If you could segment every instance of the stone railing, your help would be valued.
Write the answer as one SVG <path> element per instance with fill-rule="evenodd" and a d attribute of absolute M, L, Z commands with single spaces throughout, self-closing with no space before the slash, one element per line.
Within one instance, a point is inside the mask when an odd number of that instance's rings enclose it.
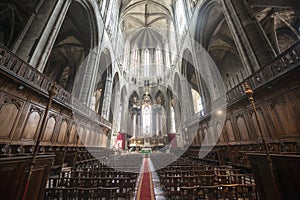
<path fill-rule="evenodd" d="M 4 72 L 6 76 L 10 76 L 12 79 L 19 80 L 22 85 L 25 85 L 42 94 L 48 97 L 48 92 L 50 88 L 54 83 L 50 78 L 43 74 L 33 67 L 19 58 L 13 53 L 5 47 L 0 44 L 0 72 Z M 111 128 L 111 123 L 103 118 L 84 104 L 80 102 L 69 93 L 61 87 L 57 85 L 58 89 L 58 93 L 55 97 L 55 101 L 60 104 L 90 119 L 95 120 L 103 126 L 108 127 L 106 128 Z"/>

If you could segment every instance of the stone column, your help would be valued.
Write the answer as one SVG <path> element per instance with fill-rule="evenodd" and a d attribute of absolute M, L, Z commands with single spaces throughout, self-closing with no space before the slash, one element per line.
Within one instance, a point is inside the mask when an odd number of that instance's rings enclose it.
<path fill-rule="evenodd" d="M 170 69 L 171 67 L 170 51 L 168 44 L 166 43 L 164 47 L 164 50 L 162 51 L 163 61 L 163 65 L 165 69 Z M 166 79 L 166 75 L 168 74 L 168 70 L 163 70 L 163 74 L 162 78 L 165 80 Z M 167 71 L 167 74 L 166 73 Z"/>
<path fill-rule="evenodd" d="M 133 134 L 133 138 L 136 138 L 136 122 L 137 114 L 135 111 L 133 114 L 132 126 L 133 128 L 132 129 L 133 133 L 131 134 Z"/>
<path fill-rule="evenodd" d="M 182 114 L 185 121 L 187 120 L 187 118 L 194 115 L 193 110 L 193 101 L 190 84 L 186 78 L 183 78 L 180 80 L 181 84 L 181 91 L 178 91 L 178 96 L 179 100 L 182 100 L 182 102 L 178 102 L 180 105 L 182 109 L 181 109 L 183 113 Z M 178 109 L 180 108 L 177 105 Z"/>
<path fill-rule="evenodd" d="M 170 133 L 171 121 L 171 99 L 170 94 L 167 93 L 166 100 L 166 113 L 165 111 L 166 117 L 166 134 Z"/>
<path fill-rule="evenodd" d="M 141 137 L 141 117 L 140 113 L 138 113 L 137 126 L 137 137 Z"/>
<path fill-rule="evenodd" d="M 159 136 L 160 127 L 159 118 L 159 113 L 160 115 L 159 110 L 159 108 L 157 108 L 156 113 L 156 136 Z"/>
<path fill-rule="evenodd" d="M 32 14 L 23 30 L 15 44 L 12 50 L 14 52 L 24 60 L 28 62 L 31 55 L 30 55 L 32 50 L 35 49 L 36 44 L 38 43 L 43 33 L 46 34 L 46 32 L 50 32 L 49 30 L 47 31 L 44 30 L 45 24 L 47 28 L 50 24 L 53 24 L 52 19 L 54 17 L 58 17 L 59 11 L 61 12 L 64 7 L 63 1 L 58 1 L 57 4 L 55 0 L 41 0 L 34 9 L 33 14 Z"/>
<path fill-rule="evenodd" d="M 122 110 L 120 114 L 121 115 L 120 130 L 122 133 L 127 133 L 127 120 L 126 115 L 127 113 L 125 108 L 127 107 L 124 105 L 124 102 L 122 102 Z"/>
<path fill-rule="evenodd" d="M 39 39 L 34 41 L 36 45 L 35 47 L 32 56 L 30 56 L 30 60 L 28 53 L 30 53 L 25 51 L 27 50 L 21 49 L 21 46 L 26 45 L 23 47 L 27 48 L 25 47 L 30 44 L 24 44 L 20 45 L 20 49 L 16 51 L 20 53 L 22 52 L 23 57 L 27 57 L 26 61 L 27 60 L 29 59 L 29 64 L 30 64 L 35 67 L 40 71 L 42 72 L 43 71 L 55 42 L 58 34 L 63 23 L 69 7 L 71 3 L 71 0 L 58 0 L 53 11 L 52 12 L 50 17 L 46 25 L 46 26 L 41 27 L 43 32 L 39 36 L 38 31 L 34 34 L 32 33 L 28 35 L 29 38 L 31 34 L 31 38 L 34 39 L 35 37 L 39 37 Z M 45 3 L 47 2 L 46 0 Z"/>
<path fill-rule="evenodd" d="M 157 124 L 158 128 L 158 136 L 162 136 L 163 130 L 162 117 L 164 110 L 163 112 L 163 108 L 160 104 L 158 114 L 158 126 Z"/>
<path fill-rule="evenodd" d="M 113 81 L 111 77 L 107 77 L 106 83 L 106 87 L 103 95 L 104 95 L 103 103 L 102 107 L 102 111 L 101 116 L 108 120 L 109 118 L 109 116 L 110 112 L 114 112 L 110 110 L 111 96 L 113 91 L 112 90 L 112 83 L 113 85 L 112 81 Z"/>
<path fill-rule="evenodd" d="M 228 25 L 232 33 L 239 52 L 241 56 L 243 64 L 247 67 L 249 75 L 250 74 L 258 70 L 266 64 L 276 56 L 276 54 L 270 42 L 259 24 L 253 14 L 250 7 L 246 1 L 242 0 L 223 0 L 223 4 L 224 14 L 228 23 Z"/>
<path fill-rule="evenodd" d="M 120 103 L 119 108 L 119 110 L 117 110 L 118 114 L 118 119 L 117 117 L 118 121 L 116 122 L 118 125 L 118 129 L 117 129 L 121 134 L 122 132 L 122 115 L 123 107 Z"/>
<path fill-rule="evenodd" d="M 85 61 L 83 65 L 85 68 L 84 74 L 79 74 L 79 76 L 83 76 L 83 79 L 81 83 L 79 83 L 77 87 L 81 86 L 80 89 L 81 87 L 79 94 L 79 100 L 83 103 L 87 105 L 89 105 L 91 97 L 93 94 L 93 88 L 94 88 L 92 84 L 95 72 L 94 70 L 96 63 L 97 51 L 93 50 L 91 50 Z M 76 83 L 73 84 L 76 85 Z"/>

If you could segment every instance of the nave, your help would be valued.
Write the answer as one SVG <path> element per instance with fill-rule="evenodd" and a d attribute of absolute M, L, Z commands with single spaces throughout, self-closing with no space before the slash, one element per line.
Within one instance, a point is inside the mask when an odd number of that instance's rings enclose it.
<path fill-rule="evenodd" d="M 300 0 L 259 1 L 255 0 L 0 0 L 0 200 L 76 199 L 244 199 L 289 200 L 300 199 L 300 22 Z"/>

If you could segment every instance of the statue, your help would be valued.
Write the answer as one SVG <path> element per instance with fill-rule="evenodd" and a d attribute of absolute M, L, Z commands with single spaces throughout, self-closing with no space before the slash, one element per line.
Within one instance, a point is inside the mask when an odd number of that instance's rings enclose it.
<path fill-rule="evenodd" d="M 159 105 L 161 105 L 162 101 L 160 96 L 158 96 L 156 100 L 156 103 Z"/>
<path fill-rule="evenodd" d="M 175 105 L 175 99 L 173 97 L 170 102 L 171 106 L 174 107 Z"/>
<path fill-rule="evenodd" d="M 144 103 L 149 105 L 151 102 L 151 100 L 149 94 L 145 93 L 147 94 L 144 96 Z"/>
<path fill-rule="evenodd" d="M 98 89 L 94 92 L 95 100 L 95 111 L 98 112 L 100 104 L 101 95 L 102 93 L 102 89 L 100 89 L 102 88 Z"/>
<path fill-rule="evenodd" d="M 137 97 L 134 97 L 133 100 L 133 107 L 139 107 L 139 102 Z"/>

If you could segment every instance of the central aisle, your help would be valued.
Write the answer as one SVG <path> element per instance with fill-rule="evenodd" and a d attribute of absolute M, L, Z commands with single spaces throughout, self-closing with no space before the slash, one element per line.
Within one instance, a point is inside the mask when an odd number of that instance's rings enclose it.
<path fill-rule="evenodd" d="M 143 163 L 143 165 L 142 169 L 143 169 L 140 180 L 137 194 L 136 199 L 139 200 L 155 200 L 155 198 L 153 184 L 151 172 L 149 165 L 149 158 L 147 157 L 145 157 Z"/>

